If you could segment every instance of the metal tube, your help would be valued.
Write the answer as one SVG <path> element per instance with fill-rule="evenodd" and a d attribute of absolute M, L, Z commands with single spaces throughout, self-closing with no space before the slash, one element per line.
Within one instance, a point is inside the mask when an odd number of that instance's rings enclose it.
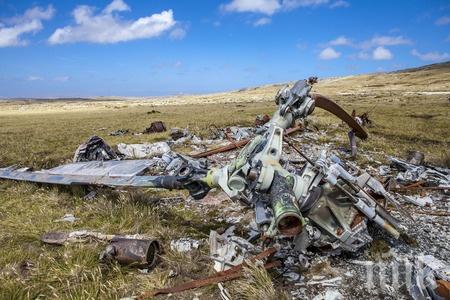
<path fill-rule="evenodd" d="M 129 265 L 141 268 L 153 268 L 157 263 L 159 254 L 161 253 L 161 247 L 158 241 L 151 239 L 134 239 L 118 237 L 114 237 L 110 242 L 102 256 L 104 258 L 114 259 L 123 265 Z"/>

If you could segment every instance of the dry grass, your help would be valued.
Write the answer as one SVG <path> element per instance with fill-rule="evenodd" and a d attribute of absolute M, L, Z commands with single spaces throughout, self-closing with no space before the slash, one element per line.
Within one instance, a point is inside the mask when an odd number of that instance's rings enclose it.
<path fill-rule="evenodd" d="M 114 299 L 137 294 L 144 290 L 167 286 L 208 275 L 212 272 L 205 245 L 199 251 L 187 255 L 171 252 L 168 246 L 171 239 L 186 236 L 206 238 L 210 229 L 224 226 L 214 221 L 213 214 L 204 214 L 179 204 L 166 206 L 149 205 L 147 200 L 168 194 L 162 191 L 127 191 L 117 192 L 101 191 L 93 201 L 82 200 L 82 193 L 38 185 L 0 181 L 0 299 L 30 299 L 41 298 L 64 299 Z M 166 139 L 169 134 L 111 137 L 107 133 L 124 127 L 134 132 L 140 132 L 154 120 L 163 120 L 168 127 L 186 127 L 203 136 L 208 136 L 213 126 L 252 125 L 256 114 L 273 112 L 275 106 L 272 100 L 279 85 L 242 91 L 212 95 L 175 97 L 156 101 L 128 100 L 77 102 L 0 103 L 0 166 L 16 164 L 38 168 L 55 166 L 70 161 L 77 146 L 93 134 L 103 136 L 109 144 L 150 142 Z M 410 149 L 424 151 L 427 161 L 448 166 L 450 162 L 450 137 L 448 131 L 450 127 L 450 103 L 445 95 L 419 95 L 418 91 L 450 91 L 448 80 L 449 67 L 382 76 L 368 75 L 339 80 L 322 81 L 314 89 L 334 99 L 347 109 L 362 112 L 375 107 L 370 115 L 375 124 L 370 130 L 370 139 L 359 144 L 365 151 L 373 151 L 375 158 L 381 161 L 385 159 L 384 153 L 402 157 Z M 99 243 L 78 244 L 62 247 L 53 247 L 41 244 L 38 237 L 47 230 L 93 229 L 107 233 L 144 234 L 160 239 L 166 251 L 159 266 L 149 274 L 142 274 L 136 270 L 117 266 L 100 266 L 96 257 L 105 244 Z M 271 297 L 277 294 L 267 273 L 256 266 L 248 268 L 248 278 L 239 282 L 238 294 L 245 298 L 262 291 Z M 327 113 L 317 110 L 311 120 L 319 129 L 328 129 L 328 134 L 321 137 L 321 141 L 346 146 L 348 128 Z M 174 298 L 190 298 L 199 293 L 202 299 L 218 298 L 216 287 L 208 287 L 180 294 Z M 72 213 L 81 220 L 73 224 L 53 222 L 67 213 Z M 169 279 L 170 270 L 174 271 L 179 275 Z M 29 271 L 24 266 L 27 261 L 33 264 Z M 146 114 L 150 110 L 157 110 L 162 113 Z"/>
<path fill-rule="evenodd" d="M 267 300 L 288 299 L 287 295 L 281 291 L 278 291 L 275 287 L 270 275 L 267 271 L 263 266 L 263 262 L 259 261 L 253 262 L 248 262 L 248 265 L 244 267 L 244 278 L 235 282 L 231 287 L 232 293 L 237 299 L 250 300 Z"/>

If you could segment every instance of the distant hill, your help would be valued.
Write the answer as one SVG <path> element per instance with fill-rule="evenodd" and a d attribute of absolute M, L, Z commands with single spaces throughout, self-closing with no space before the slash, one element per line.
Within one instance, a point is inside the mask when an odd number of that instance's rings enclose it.
<path fill-rule="evenodd" d="M 346 93 L 381 93 L 385 92 L 404 93 L 435 93 L 450 94 L 450 61 L 445 63 L 433 64 L 415 68 L 411 68 L 387 73 L 381 73 L 367 74 L 343 77 L 339 78 L 327 79 L 320 81 L 316 88 L 324 92 L 333 94 Z"/>

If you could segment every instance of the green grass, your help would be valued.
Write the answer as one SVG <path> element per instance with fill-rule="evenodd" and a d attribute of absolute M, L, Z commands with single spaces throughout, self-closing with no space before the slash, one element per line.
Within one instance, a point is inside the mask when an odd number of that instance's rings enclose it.
<path fill-rule="evenodd" d="M 210 229 L 216 229 L 225 225 L 214 221 L 214 216 L 220 214 L 220 206 L 207 213 L 186 207 L 182 204 L 158 206 L 145 204 L 147 199 L 166 195 L 170 192 L 145 190 L 114 192 L 102 190 L 94 200 L 86 201 L 79 192 L 31 184 L 0 181 L 0 299 L 115 299 L 205 276 L 212 273 L 207 246 L 203 245 L 199 251 L 191 254 L 173 253 L 169 248 L 170 240 L 184 236 L 206 238 Z M 32 112 L 5 114 L 0 110 L 0 167 L 15 164 L 37 168 L 50 168 L 70 161 L 77 146 L 93 134 L 101 136 L 110 144 L 151 142 L 167 139 L 169 132 L 152 135 L 109 137 L 108 132 L 124 127 L 134 132 L 140 132 L 153 121 L 162 120 L 169 127 L 188 127 L 192 131 L 205 137 L 209 135 L 213 126 L 222 127 L 233 125 L 252 126 L 256 114 L 274 112 L 274 102 L 241 103 L 228 103 L 158 106 L 144 105 L 138 106 L 112 105 L 108 108 L 58 112 L 39 112 L 39 106 Z M 360 96 L 356 99 L 335 95 L 330 95 L 349 111 L 354 108 L 361 113 L 380 103 L 369 115 L 374 122 L 367 141 L 358 143 L 364 151 L 373 151 L 376 159 L 382 161 L 386 158 L 383 153 L 402 157 L 411 149 L 423 151 L 430 162 L 449 166 L 450 137 L 448 133 L 450 104 L 445 96 L 403 96 L 383 93 L 378 96 Z M 89 229 L 111 234 L 145 234 L 159 239 L 166 251 L 159 266 L 149 274 L 142 274 L 137 270 L 116 265 L 100 265 L 97 256 L 106 244 L 96 242 L 56 247 L 42 244 L 39 240 L 40 234 L 52 230 Z M 348 128 L 334 117 L 317 109 L 311 120 L 319 129 L 328 129 L 329 134 L 320 138 L 322 142 L 332 142 L 346 147 Z M 251 298 L 252 291 L 267 288 L 272 299 L 279 292 L 269 284 L 266 272 L 252 266 L 247 272 L 249 280 L 236 291 L 244 298 Z M 191 298 L 200 292 L 200 299 L 218 298 L 216 286 L 197 290 L 178 294 L 171 298 Z M 67 213 L 72 213 L 81 220 L 73 224 L 53 222 Z M 34 264 L 30 271 L 22 270 L 20 266 L 25 260 Z M 170 270 L 177 271 L 178 276 L 169 279 Z M 160 110 L 161 114 L 146 114 L 153 109 Z"/>

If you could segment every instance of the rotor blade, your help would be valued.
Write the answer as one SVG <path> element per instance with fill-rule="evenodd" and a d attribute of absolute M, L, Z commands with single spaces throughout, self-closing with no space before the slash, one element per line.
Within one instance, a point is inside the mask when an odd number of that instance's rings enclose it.
<path fill-rule="evenodd" d="M 315 94 L 310 94 L 315 101 L 315 106 L 323 109 L 333 114 L 346 123 L 355 131 L 356 136 L 362 139 L 366 139 L 368 136 L 368 134 L 362 126 L 357 123 L 355 119 L 351 116 L 341 107 L 336 103 L 331 100 L 320 94 Z"/>
<path fill-rule="evenodd" d="M 155 188 L 178 189 L 183 187 L 179 180 L 180 178 L 176 176 L 150 176 L 142 175 L 147 168 L 153 165 L 152 160 L 131 160 L 129 161 L 98 161 L 82 162 L 64 165 L 49 170 L 33 171 L 28 171 L 26 168 L 22 169 L 16 169 L 12 167 L 0 169 L 0 179 L 7 179 L 20 181 L 64 185 L 77 185 L 121 187 L 138 187 Z"/>

